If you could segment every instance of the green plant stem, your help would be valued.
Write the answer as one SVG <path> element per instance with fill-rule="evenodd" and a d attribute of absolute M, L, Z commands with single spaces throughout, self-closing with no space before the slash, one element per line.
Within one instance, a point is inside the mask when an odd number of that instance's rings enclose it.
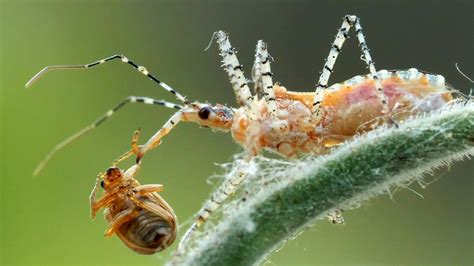
<path fill-rule="evenodd" d="M 262 188 L 239 206 L 232 214 L 223 216 L 211 227 L 206 226 L 204 230 L 205 236 L 197 239 L 177 262 L 178 264 L 207 265 L 248 265 L 258 263 L 281 243 L 297 233 L 305 226 L 324 216 L 336 208 L 365 200 L 375 195 L 384 193 L 388 187 L 404 184 L 420 178 L 421 174 L 452 161 L 474 154 L 474 103 L 464 102 L 434 113 L 406 121 L 398 129 L 394 127 L 376 130 L 343 145 L 330 154 L 316 158 L 308 158 L 286 169 L 288 176 L 288 182 L 279 182 Z"/>

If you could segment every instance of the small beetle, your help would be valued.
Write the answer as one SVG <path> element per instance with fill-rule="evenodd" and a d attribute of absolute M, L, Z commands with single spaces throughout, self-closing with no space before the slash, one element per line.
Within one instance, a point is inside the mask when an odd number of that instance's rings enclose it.
<path fill-rule="evenodd" d="M 142 185 L 135 179 L 140 167 L 137 163 L 131 167 L 125 172 L 114 165 L 106 170 L 106 174 L 100 173 L 97 178 L 96 183 L 91 193 L 90 198 L 91 216 L 93 220 L 97 212 L 102 208 L 106 208 L 104 212 L 105 217 L 109 223 L 108 227 L 104 234 L 107 238 L 115 233 L 122 241 L 128 247 L 138 253 L 143 254 L 153 254 L 169 247 L 175 240 L 177 233 L 177 218 L 171 206 L 160 196 L 156 193 L 163 191 L 163 186 L 154 184 Z M 98 200 L 96 196 L 99 184 L 104 190 L 104 195 Z M 117 162 L 134 153 L 129 153 L 115 161 Z"/>

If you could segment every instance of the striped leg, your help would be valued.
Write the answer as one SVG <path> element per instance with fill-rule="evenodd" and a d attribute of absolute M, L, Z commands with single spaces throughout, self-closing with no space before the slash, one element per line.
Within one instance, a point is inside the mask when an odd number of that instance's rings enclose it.
<path fill-rule="evenodd" d="M 128 58 L 126 56 L 117 54 L 88 64 L 82 65 L 60 65 L 48 66 L 44 68 L 34 76 L 27 82 L 25 86 L 29 87 L 40 78 L 47 72 L 51 70 L 74 69 L 85 69 L 94 67 L 119 58 L 122 62 L 127 63 L 156 83 L 166 90 L 178 97 L 176 98 L 185 104 L 188 102 L 185 97 L 176 91 L 168 85 L 160 80 L 155 76 L 149 73 L 147 69 L 143 66 L 140 66 L 136 64 Z"/>
<path fill-rule="evenodd" d="M 337 34 L 325 64 L 316 89 L 313 107 L 313 116 L 316 121 L 319 121 L 321 117 L 320 105 L 323 99 L 324 89 L 328 88 L 328 82 L 330 75 L 333 71 L 333 68 L 338 55 L 341 52 L 342 46 L 348 36 L 349 31 L 352 26 L 355 26 L 356 33 L 362 52 L 364 60 L 367 64 L 370 72 L 376 82 L 377 94 L 383 106 L 383 112 L 387 114 L 388 110 L 387 100 L 385 96 L 371 56 L 363 34 L 359 19 L 357 16 L 350 15 L 346 15 L 343 19 L 342 25 Z"/>
<path fill-rule="evenodd" d="M 219 47 L 220 53 L 223 59 L 222 61 L 224 69 L 228 74 L 232 87 L 236 96 L 237 102 L 241 106 L 245 106 L 250 107 L 253 100 L 253 97 L 251 93 L 245 77 L 242 70 L 242 66 L 239 62 L 236 55 L 237 52 L 236 49 L 231 46 L 228 35 L 224 31 L 219 31 L 213 34 L 217 41 Z"/>
<path fill-rule="evenodd" d="M 255 61 L 253 69 L 255 85 L 256 95 L 260 91 L 262 91 L 262 94 L 267 104 L 268 109 L 271 114 L 275 113 L 276 109 L 275 95 L 273 90 L 273 86 L 272 75 L 270 64 L 271 57 L 268 52 L 268 48 L 266 43 L 259 39 L 256 49 Z"/>
<path fill-rule="evenodd" d="M 197 219 L 186 232 L 182 238 L 178 246 L 175 256 L 180 256 L 184 250 L 186 244 L 197 230 L 199 226 L 206 222 L 206 221 L 212 213 L 220 207 L 222 203 L 226 200 L 228 196 L 233 194 L 237 189 L 240 184 L 244 179 L 247 175 L 245 165 L 238 168 L 232 177 L 224 182 L 222 186 L 218 187 L 220 188 L 212 194 L 210 199 L 205 203 L 198 213 Z M 251 158 L 247 158 L 247 162 L 248 160 Z"/>
<path fill-rule="evenodd" d="M 113 108 L 107 112 L 90 125 L 77 132 L 60 143 L 55 146 L 40 163 L 34 171 L 34 175 L 37 175 L 44 167 L 56 152 L 57 152 L 81 136 L 88 132 L 97 127 L 104 122 L 110 117 L 117 111 L 128 103 L 137 103 L 159 105 L 164 106 L 169 108 L 180 109 L 182 108 L 182 106 L 172 103 L 160 100 L 156 100 L 151 98 L 146 97 L 130 96 L 125 99 L 118 104 Z"/>

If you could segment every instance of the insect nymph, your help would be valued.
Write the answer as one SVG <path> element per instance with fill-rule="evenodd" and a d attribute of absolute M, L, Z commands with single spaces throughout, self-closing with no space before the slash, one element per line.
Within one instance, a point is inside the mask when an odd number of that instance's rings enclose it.
<path fill-rule="evenodd" d="M 90 126 L 57 146 L 48 156 L 47 161 L 52 154 L 83 133 L 97 126 L 128 102 L 137 103 L 156 104 L 179 110 L 164 124 L 161 129 L 136 151 L 138 163 L 148 150 L 158 146 L 163 138 L 181 121 L 193 122 L 215 129 L 231 133 L 233 137 L 247 152 L 249 159 L 265 150 L 270 151 L 291 159 L 299 154 L 323 154 L 331 147 L 341 143 L 358 133 L 373 129 L 378 124 L 388 122 L 395 125 L 403 121 L 407 116 L 439 108 L 452 99 L 451 91 L 447 89 L 444 77 L 423 72 L 413 69 L 397 71 L 382 70 L 377 72 L 365 40 L 358 17 L 351 15 L 343 16 L 343 23 L 336 36 L 314 92 L 301 93 L 289 91 L 273 81 L 270 65 L 271 57 L 268 52 L 268 47 L 262 40 L 257 43 L 255 63 L 253 68 L 254 94 L 252 93 L 236 55 L 236 51 L 231 45 L 227 34 L 221 31 L 214 33 L 222 57 L 223 67 L 228 74 L 239 108 L 233 108 L 222 105 L 213 105 L 190 101 L 168 85 L 160 81 L 145 68 L 136 64 L 123 55 L 116 55 L 85 65 L 54 66 L 45 68 L 28 82 L 27 87 L 47 71 L 54 69 L 66 69 L 89 68 L 116 59 L 127 63 L 176 96 L 182 105 L 175 104 L 143 97 L 130 96 Z M 328 81 L 338 55 L 353 26 L 370 74 L 363 76 L 357 76 L 342 83 L 328 86 Z M 195 229 L 207 219 L 226 197 L 234 192 L 237 186 L 245 177 L 245 169 L 233 178 L 225 182 L 198 213 L 198 218 L 184 238 L 184 242 Z"/>
<path fill-rule="evenodd" d="M 104 234 L 109 237 L 115 234 L 119 237 L 126 246 L 138 253 L 143 254 L 153 254 L 166 248 L 174 242 L 177 234 L 177 219 L 171 206 L 157 193 L 163 191 L 163 186 L 151 184 L 147 185 L 141 185 L 135 178 L 139 170 L 139 164 L 135 164 L 126 171 L 115 166 L 118 161 L 125 159 L 131 154 L 128 153 L 123 156 L 114 162 L 112 167 L 108 168 L 106 172 L 98 175 L 96 182 L 90 196 L 91 217 L 94 219 L 97 213 L 101 208 L 105 208 L 104 215 L 109 223 L 108 227 Z M 95 199 L 99 184 L 104 189 L 104 195 L 99 199 Z M 138 133 L 136 133 L 134 138 L 138 138 Z"/>

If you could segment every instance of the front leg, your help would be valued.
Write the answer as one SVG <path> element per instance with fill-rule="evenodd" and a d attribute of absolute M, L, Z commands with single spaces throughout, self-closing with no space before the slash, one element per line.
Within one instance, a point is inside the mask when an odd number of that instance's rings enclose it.
<path fill-rule="evenodd" d="M 146 152 L 154 148 L 160 144 L 161 143 L 161 139 L 169 133 L 176 125 L 178 123 L 183 120 L 183 115 L 182 111 L 179 111 L 173 115 L 164 125 L 157 133 L 148 140 L 146 144 L 141 147 L 138 152 L 136 161 L 137 165 Z"/>
<path fill-rule="evenodd" d="M 146 194 L 158 192 L 162 192 L 163 190 L 163 185 L 159 184 L 148 184 L 146 185 L 141 185 L 134 188 L 133 189 L 134 194 L 138 196 L 144 195 Z"/>
<path fill-rule="evenodd" d="M 116 199 L 117 195 L 115 192 L 109 193 L 107 193 L 99 199 L 95 199 L 95 194 L 96 192 L 94 190 L 96 190 L 97 182 L 94 188 L 93 192 L 91 194 L 90 199 L 91 217 L 94 221 L 97 212 L 102 208 L 106 207 L 110 204 Z"/>
<path fill-rule="evenodd" d="M 103 236 L 109 237 L 113 235 L 118 229 L 119 227 L 127 222 L 128 222 L 134 218 L 140 213 L 134 209 L 127 209 L 117 214 L 109 223 L 108 227 L 105 232 Z"/>

